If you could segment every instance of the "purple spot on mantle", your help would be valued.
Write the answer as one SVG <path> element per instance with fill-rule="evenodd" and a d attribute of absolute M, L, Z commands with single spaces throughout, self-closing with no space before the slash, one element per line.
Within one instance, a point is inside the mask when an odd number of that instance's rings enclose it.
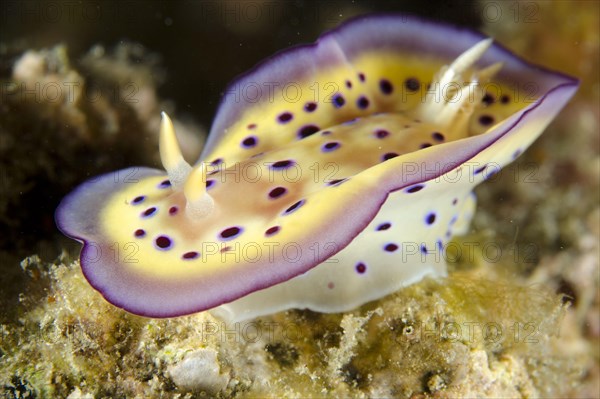
<path fill-rule="evenodd" d="M 355 268 L 358 274 L 363 274 L 366 272 L 367 266 L 362 262 L 360 262 L 356 264 Z"/>
<path fill-rule="evenodd" d="M 389 132 L 386 130 L 382 129 L 378 129 L 375 133 L 375 135 L 378 139 L 382 139 L 388 136 L 389 136 Z"/>
<path fill-rule="evenodd" d="M 357 106 L 361 109 L 366 109 L 369 105 L 369 101 L 366 97 L 362 96 L 358 98 L 357 102 Z"/>
<path fill-rule="evenodd" d="M 265 231 L 265 236 L 269 237 L 274 235 L 279 232 L 280 228 L 279 226 L 273 226 L 271 227 Z"/>
<path fill-rule="evenodd" d="M 269 192 L 268 196 L 272 199 L 276 199 L 284 195 L 287 191 L 287 189 L 283 187 L 276 187 Z"/>
<path fill-rule="evenodd" d="M 319 126 L 313 125 L 306 125 L 301 128 L 298 132 L 298 137 L 299 139 L 303 139 L 307 137 L 312 135 L 320 130 Z"/>
<path fill-rule="evenodd" d="M 288 215 L 292 213 L 304 205 L 305 201 L 306 200 L 302 200 L 298 201 L 292 205 L 284 211 L 283 215 Z"/>
<path fill-rule="evenodd" d="M 397 157 L 399 154 L 392 152 L 388 153 L 387 153 L 382 156 L 382 161 L 386 161 L 393 158 Z"/>
<path fill-rule="evenodd" d="M 138 196 L 134 198 L 131 203 L 133 204 L 131 205 L 137 205 L 141 203 L 145 200 L 146 197 L 144 196 Z"/>
<path fill-rule="evenodd" d="M 230 251 L 231 251 L 232 247 L 231 249 L 231 246 L 226 246 L 222 248 L 221 248 L 220 252 L 223 253 Z"/>
<path fill-rule="evenodd" d="M 280 124 L 281 122 L 282 124 L 287 123 L 293 119 L 293 115 L 289 112 L 285 112 L 281 114 L 277 118 Z"/>
<path fill-rule="evenodd" d="M 392 93 L 393 91 L 393 87 L 390 81 L 386 79 L 381 79 L 379 83 L 379 85 L 380 89 L 383 94 L 388 95 Z"/>
<path fill-rule="evenodd" d="M 416 185 L 409 187 L 406 189 L 405 190 L 406 193 L 414 193 L 419 191 L 423 189 L 426 186 L 418 184 L 420 185 Z"/>
<path fill-rule="evenodd" d="M 141 217 L 146 218 L 146 217 L 150 217 L 154 215 L 156 213 L 157 209 L 156 207 L 152 207 L 147 209 L 143 212 L 142 211 Z"/>
<path fill-rule="evenodd" d="M 404 85 L 407 90 L 411 92 L 414 92 L 420 89 L 421 84 L 417 78 L 411 77 L 412 78 L 408 78 L 404 81 Z"/>
<path fill-rule="evenodd" d="M 219 235 L 220 237 L 223 241 L 228 241 L 233 239 L 239 236 L 243 231 L 243 229 L 239 227 L 235 226 L 224 229 Z"/>
<path fill-rule="evenodd" d="M 342 95 L 338 93 L 339 94 L 334 95 L 333 100 L 333 104 L 336 108 L 340 108 L 345 104 L 345 100 L 343 96 Z"/>
<path fill-rule="evenodd" d="M 495 98 L 491 94 L 486 92 L 482 99 L 482 103 L 484 103 L 487 107 L 495 102 Z"/>
<path fill-rule="evenodd" d="M 434 140 L 440 142 L 444 141 L 445 138 L 443 134 L 439 132 L 433 132 L 432 135 L 431 135 Z"/>
<path fill-rule="evenodd" d="M 341 146 L 339 142 L 328 142 L 323 145 L 321 149 L 324 152 L 329 152 L 333 151 L 337 149 Z"/>
<path fill-rule="evenodd" d="M 425 220 L 428 225 L 430 225 L 434 223 L 436 219 L 436 215 L 435 213 L 431 213 L 426 216 Z"/>
<path fill-rule="evenodd" d="M 293 165 L 294 163 L 294 161 L 290 160 L 281 160 L 283 161 L 278 161 L 273 163 L 270 167 L 273 169 L 282 169 L 287 168 Z"/>
<path fill-rule="evenodd" d="M 494 119 L 492 116 L 488 115 L 481 115 L 479 118 L 479 123 L 483 126 L 489 126 L 494 123 Z"/>
<path fill-rule="evenodd" d="M 313 112 L 315 111 L 317 107 L 317 103 L 313 102 L 307 102 L 304 106 L 304 110 L 307 112 Z"/>
<path fill-rule="evenodd" d="M 141 238 L 145 236 L 146 234 L 145 230 L 141 229 L 138 229 L 134 232 L 134 236 L 138 238 Z"/>
<path fill-rule="evenodd" d="M 256 146 L 258 141 L 257 137 L 255 136 L 248 136 L 250 137 L 246 137 L 241 143 L 244 148 L 251 148 Z"/>
<path fill-rule="evenodd" d="M 167 236 L 163 235 L 159 236 L 155 239 L 155 245 L 158 249 L 163 250 L 168 250 L 172 248 L 173 247 L 173 243 L 171 239 Z"/>
<path fill-rule="evenodd" d="M 474 171 L 474 175 L 481 174 L 479 173 L 483 172 L 483 170 L 487 168 L 487 165 L 485 165 L 483 166 L 478 168 Z"/>
<path fill-rule="evenodd" d="M 171 187 L 171 183 L 169 179 L 162 181 L 158 186 L 159 189 L 163 189 Z"/>
<path fill-rule="evenodd" d="M 178 211 L 178 207 L 176 206 L 172 206 L 169 210 L 169 215 L 173 215 L 177 214 Z"/>
<path fill-rule="evenodd" d="M 386 244 L 384 248 L 386 252 L 393 252 L 397 250 L 399 246 L 393 243 L 388 243 L 390 244 Z"/>
<path fill-rule="evenodd" d="M 198 252 L 194 251 L 189 251 L 191 252 L 187 252 L 182 255 L 182 259 L 186 260 L 190 260 L 197 259 L 200 255 Z"/>
<path fill-rule="evenodd" d="M 387 230 L 391 227 L 391 223 L 387 222 L 383 223 L 378 226 L 377 225 L 376 231 L 382 231 Z"/>
<path fill-rule="evenodd" d="M 335 186 L 339 185 L 348 180 L 347 178 L 343 178 L 341 179 L 335 179 L 328 182 L 327 183 L 328 186 Z"/>

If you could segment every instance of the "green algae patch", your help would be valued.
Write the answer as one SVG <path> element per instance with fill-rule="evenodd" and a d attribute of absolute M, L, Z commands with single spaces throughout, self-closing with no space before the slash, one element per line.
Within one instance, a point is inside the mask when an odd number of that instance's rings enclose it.
<path fill-rule="evenodd" d="M 344 329 L 346 333 L 360 340 L 352 346 L 354 353 L 348 363 L 348 354 L 331 359 L 342 370 L 346 371 L 346 382 L 355 387 L 370 390 L 377 385 L 381 390 L 380 380 L 385 377 L 392 384 L 384 394 L 401 397 L 446 390 L 458 393 L 462 385 L 469 380 L 469 363 L 474 356 L 495 357 L 513 353 L 541 356 L 550 338 L 557 335 L 564 308 L 558 296 L 549 293 L 480 279 L 473 276 L 459 276 L 441 280 L 428 280 L 405 289 L 381 302 L 368 321 L 363 323 L 362 331 L 358 334 L 355 329 Z"/>
<path fill-rule="evenodd" d="M 119 355 L 129 353 L 140 326 L 140 320 L 122 312 L 117 312 L 96 293 L 90 291 L 87 283 L 75 264 L 69 266 L 42 263 L 38 258 L 29 258 L 26 262 L 29 269 L 34 268 L 41 278 L 49 282 L 45 297 L 37 303 L 30 303 L 26 300 L 25 309 L 17 325 L 8 325 L 2 346 L 4 354 L 1 362 L 6 363 L 1 376 L 4 387 L 11 386 L 7 381 L 15 377 L 27 382 L 40 397 L 66 397 L 74 387 L 89 385 L 96 382 L 122 379 L 121 369 L 137 370 L 130 362 L 131 358 Z M 112 384 L 99 384 L 93 392 L 106 394 L 118 393 L 107 388 Z"/>
<path fill-rule="evenodd" d="M 36 295 L 24 296 L 19 323 L 3 326 L 0 384 L 6 392 L 24 392 L 33 397 L 66 397 L 70 395 L 96 397 L 257 397 L 417 397 L 421 395 L 476 396 L 496 394 L 521 397 L 534 396 L 541 392 L 554 394 L 563 392 L 584 374 L 585 353 L 567 356 L 561 348 L 578 337 L 560 335 L 565 308 L 561 296 L 536 287 L 522 286 L 508 280 L 483 279 L 478 267 L 456 272 L 446 279 L 428 279 L 351 312 L 340 314 L 321 314 L 298 309 L 241 323 L 227 324 L 205 313 L 172 319 L 147 319 L 131 315 L 109 304 L 85 282 L 77 262 L 66 264 L 64 258 L 53 264 L 43 262 L 37 257 L 31 257 L 22 263 L 30 278 L 37 281 L 41 291 Z"/>

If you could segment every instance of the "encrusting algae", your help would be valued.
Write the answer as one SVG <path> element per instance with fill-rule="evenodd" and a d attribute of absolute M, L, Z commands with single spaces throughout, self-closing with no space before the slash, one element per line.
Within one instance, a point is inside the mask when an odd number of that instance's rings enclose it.
<path fill-rule="evenodd" d="M 6 389 L 19 390 L 43 397 L 66 397 L 74 391 L 92 397 L 150 397 L 162 392 L 173 397 L 186 391 L 193 397 L 200 392 L 221 397 L 309 397 L 317 396 L 416 397 L 443 391 L 445 396 L 537 396 L 568 391 L 572 383 L 582 377 L 584 370 L 576 365 L 586 354 L 568 354 L 557 344 L 564 339 L 560 330 L 566 307 L 561 297 L 540 289 L 482 279 L 479 270 L 460 271 L 441 281 L 428 279 L 347 314 L 324 314 L 295 310 L 228 326 L 205 312 L 175 319 L 151 320 L 122 312 L 106 302 L 97 292 L 89 290 L 76 261 L 70 265 L 45 263 L 35 256 L 21 263 L 26 272 L 50 283 L 47 296 L 40 302 L 26 303 L 20 326 L 4 326 L 2 382 Z"/>

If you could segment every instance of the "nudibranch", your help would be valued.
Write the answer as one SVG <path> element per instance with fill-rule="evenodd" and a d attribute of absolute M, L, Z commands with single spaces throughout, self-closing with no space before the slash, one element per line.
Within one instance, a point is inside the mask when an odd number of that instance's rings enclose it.
<path fill-rule="evenodd" d="M 170 118 L 163 114 L 159 144 L 164 171 L 138 166 L 90 179 L 64 198 L 56 213 L 57 226 L 67 235 L 82 242 L 81 267 L 90 284 L 111 303 L 132 313 L 152 317 L 172 317 L 210 309 L 227 320 L 241 320 L 292 308 L 307 308 L 321 312 L 343 312 L 398 290 L 427 276 L 445 276 L 444 250 L 452 236 L 466 232 L 475 207 L 473 188 L 519 156 L 541 133 L 579 87 L 576 79 L 526 63 L 479 33 L 402 16 L 368 16 L 347 23 L 321 36 L 317 43 L 300 46 L 274 56 L 234 82 L 225 93 L 199 162 L 191 166 L 182 157 Z"/>

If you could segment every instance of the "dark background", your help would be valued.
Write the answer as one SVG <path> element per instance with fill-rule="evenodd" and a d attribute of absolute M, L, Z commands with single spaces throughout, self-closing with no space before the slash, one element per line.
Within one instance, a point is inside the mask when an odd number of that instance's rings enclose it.
<path fill-rule="evenodd" d="M 71 60 L 76 60 L 96 44 L 102 44 L 109 49 L 122 41 L 138 42 L 160 57 L 162 67 L 166 73 L 164 82 L 159 88 L 160 97 L 174 100 L 180 112 L 184 110 L 205 126 L 209 127 L 221 94 L 228 82 L 260 61 L 276 52 L 296 44 L 312 42 L 324 31 L 353 16 L 375 12 L 383 13 L 398 12 L 424 16 L 429 19 L 448 21 L 458 25 L 477 27 L 483 12 L 474 1 L 430 1 L 417 3 L 413 1 L 260 1 L 256 0 L 240 1 L 199 0 L 195 1 L 26 1 L 2 1 L 0 51 L 17 56 L 24 49 L 37 49 L 66 43 Z M 3 57 L 2 76 L 10 72 L 12 57 Z"/>

